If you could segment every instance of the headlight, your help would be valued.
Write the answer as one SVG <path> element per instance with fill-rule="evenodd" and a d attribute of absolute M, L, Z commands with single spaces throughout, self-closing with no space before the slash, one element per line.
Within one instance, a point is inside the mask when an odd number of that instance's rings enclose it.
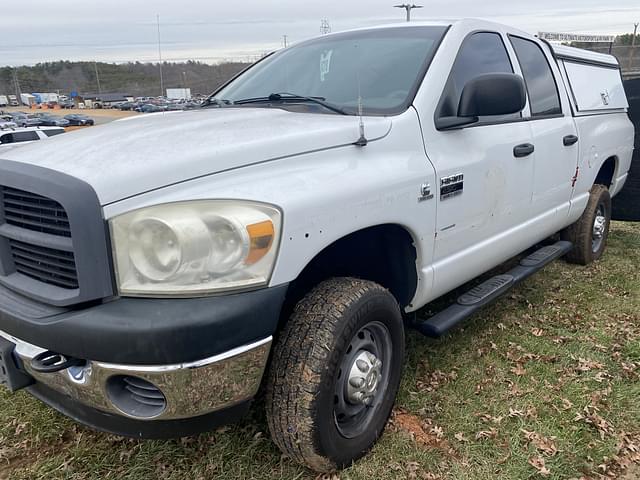
<path fill-rule="evenodd" d="M 267 284 L 273 268 L 280 232 L 280 213 L 275 207 L 254 203 L 211 200 L 170 203 L 136 210 L 110 219 L 110 226 L 119 290 L 122 295 L 140 296 L 169 295 L 177 296 L 200 295 L 217 291 L 245 288 Z"/>

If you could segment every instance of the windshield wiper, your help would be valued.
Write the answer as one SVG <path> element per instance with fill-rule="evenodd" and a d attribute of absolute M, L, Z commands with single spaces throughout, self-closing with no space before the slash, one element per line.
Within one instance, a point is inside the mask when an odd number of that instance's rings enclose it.
<path fill-rule="evenodd" d="M 286 92 L 279 93 L 273 93 L 266 97 L 260 97 L 243 99 L 234 101 L 232 105 L 241 105 L 258 103 L 279 102 L 304 102 L 318 104 L 329 110 L 342 115 L 349 115 L 349 113 L 339 107 L 325 101 L 325 97 L 311 97 L 294 94 Z"/>

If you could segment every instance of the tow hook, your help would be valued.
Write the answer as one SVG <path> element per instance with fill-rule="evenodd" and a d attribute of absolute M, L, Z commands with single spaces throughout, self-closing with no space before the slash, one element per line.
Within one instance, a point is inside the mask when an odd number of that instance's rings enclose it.
<path fill-rule="evenodd" d="M 45 351 L 34 357 L 30 362 L 30 366 L 35 372 L 42 373 L 53 373 L 61 371 L 71 367 L 84 365 L 86 361 L 71 357 L 67 357 L 58 353 L 50 351 Z"/>

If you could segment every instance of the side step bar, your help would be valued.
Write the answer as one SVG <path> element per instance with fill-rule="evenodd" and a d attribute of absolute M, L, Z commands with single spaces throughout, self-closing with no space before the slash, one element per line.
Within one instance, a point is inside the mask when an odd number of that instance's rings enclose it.
<path fill-rule="evenodd" d="M 517 284 L 535 273 L 553 261 L 565 255 L 573 248 L 573 243 L 566 241 L 560 241 L 552 245 L 543 247 L 521 260 L 518 265 L 505 274 L 495 276 L 478 285 L 459 297 L 455 303 L 426 320 L 412 324 L 414 328 L 426 336 L 438 338 L 488 304 L 492 302 L 508 291 Z"/>

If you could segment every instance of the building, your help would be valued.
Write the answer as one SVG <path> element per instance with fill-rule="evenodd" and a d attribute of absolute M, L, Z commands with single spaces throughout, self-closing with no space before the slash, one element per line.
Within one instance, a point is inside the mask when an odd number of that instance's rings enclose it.
<path fill-rule="evenodd" d="M 190 88 L 168 88 L 166 91 L 166 97 L 171 100 L 190 100 L 192 97 Z"/>

